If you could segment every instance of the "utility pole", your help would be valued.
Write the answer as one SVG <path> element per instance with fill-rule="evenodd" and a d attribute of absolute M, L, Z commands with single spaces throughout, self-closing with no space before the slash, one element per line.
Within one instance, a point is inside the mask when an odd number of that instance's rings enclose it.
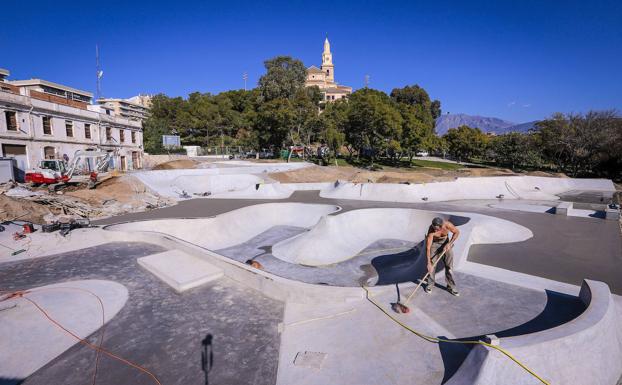
<path fill-rule="evenodd" d="M 98 44 L 96 44 L 96 93 L 95 104 L 101 97 L 101 79 L 103 75 L 103 72 L 100 67 L 99 57 L 99 53 Z"/>
<path fill-rule="evenodd" d="M 247 84 L 248 76 L 247 72 L 245 72 L 243 73 L 244 87 L 245 92 L 247 89 Z"/>
<path fill-rule="evenodd" d="M 370 76 L 366 74 L 364 78 L 365 89 L 366 88 L 368 88 Z"/>

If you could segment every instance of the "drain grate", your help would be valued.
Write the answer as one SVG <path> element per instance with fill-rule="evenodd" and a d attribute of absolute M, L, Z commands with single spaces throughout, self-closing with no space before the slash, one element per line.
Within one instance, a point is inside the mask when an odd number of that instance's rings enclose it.
<path fill-rule="evenodd" d="M 297 366 L 314 369 L 320 369 L 328 353 L 304 351 L 306 352 L 298 352 L 294 360 L 294 365 Z"/>

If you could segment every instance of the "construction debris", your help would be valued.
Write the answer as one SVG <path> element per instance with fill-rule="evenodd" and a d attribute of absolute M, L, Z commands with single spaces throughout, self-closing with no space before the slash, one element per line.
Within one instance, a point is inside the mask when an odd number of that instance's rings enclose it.
<path fill-rule="evenodd" d="M 97 219 L 132 212 L 138 212 L 167 206 L 173 203 L 170 199 L 161 197 L 150 191 L 138 180 L 131 176 L 110 177 L 100 183 L 95 190 L 89 189 L 87 183 L 77 184 L 61 191 L 49 192 L 44 187 L 36 188 L 28 185 L 12 182 L 0 184 L 0 221 L 21 220 L 41 224 L 45 223 L 51 225 L 58 221 L 58 216 L 67 216 L 75 220 L 80 218 Z"/>

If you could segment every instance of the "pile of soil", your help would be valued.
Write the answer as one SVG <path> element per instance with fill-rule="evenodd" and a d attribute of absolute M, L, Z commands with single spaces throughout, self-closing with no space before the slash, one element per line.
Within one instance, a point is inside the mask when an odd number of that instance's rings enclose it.
<path fill-rule="evenodd" d="M 1 222 L 14 220 L 27 221 L 35 223 L 44 223 L 44 216 L 51 213 L 50 209 L 47 206 L 23 199 L 14 198 L 1 194 L 0 197 L 0 220 Z"/>
<path fill-rule="evenodd" d="M 85 189 L 67 192 L 66 195 L 78 198 L 83 201 L 95 207 L 110 208 L 111 212 L 122 207 L 126 211 L 140 211 L 150 206 L 160 206 L 172 202 L 163 202 L 162 198 L 150 192 L 148 188 L 138 179 L 130 175 L 124 175 L 110 178 L 97 185 L 96 189 Z M 115 211 L 110 214 L 116 214 Z"/>
<path fill-rule="evenodd" d="M 453 171 L 431 168 L 402 169 L 396 168 L 387 168 L 377 171 L 370 171 L 354 167 L 330 166 L 312 166 L 304 168 L 290 171 L 274 173 L 269 174 L 270 177 L 282 183 L 305 183 L 332 182 L 339 180 L 360 183 L 370 182 L 375 183 L 425 183 L 447 181 L 460 177 L 506 176 L 517 175 L 510 170 L 505 169 L 487 168 L 466 168 Z"/>
<path fill-rule="evenodd" d="M 152 168 L 155 170 L 159 170 L 180 169 L 192 169 L 197 168 L 197 166 L 200 162 L 188 159 L 182 159 L 176 160 L 161 163 Z"/>

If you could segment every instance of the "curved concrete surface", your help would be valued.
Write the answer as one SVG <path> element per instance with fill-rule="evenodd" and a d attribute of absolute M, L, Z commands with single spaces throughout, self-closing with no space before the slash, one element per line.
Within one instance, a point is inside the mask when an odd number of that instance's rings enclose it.
<path fill-rule="evenodd" d="M 273 245 L 272 254 L 283 261 L 311 266 L 317 266 L 335 264 L 349 259 L 355 256 L 368 246 L 378 240 L 385 239 L 397 239 L 417 243 L 424 239 L 425 233 L 434 217 L 441 216 L 448 220 L 450 216 L 428 211 L 391 208 L 383 209 L 370 209 L 354 210 L 338 215 L 324 217 L 308 232 Z M 469 218 L 457 218 L 462 222 L 466 222 Z"/>
<path fill-rule="evenodd" d="M 604 283 L 584 279 L 580 294 L 581 299 L 587 307 L 582 314 L 570 322 L 548 330 L 520 336 L 500 339 L 500 346 L 552 384 L 601 385 L 615 385 L 622 373 L 622 332 L 620 328 L 622 321 L 608 286 Z M 458 370 L 447 383 L 449 385 L 478 384 L 485 385 L 502 384 L 514 385 L 539 384 L 540 382 L 500 353 L 478 344 L 469 354 Z"/>
<path fill-rule="evenodd" d="M 505 199 L 559 200 L 558 194 L 573 190 L 584 190 L 615 191 L 615 187 L 610 180 L 600 179 L 583 179 L 516 176 L 514 177 L 490 177 L 458 178 L 454 181 L 407 185 L 401 184 L 365 184 L 341 183 L 334 188 L 322 190 L 320 196 L 327 198 L 368 200 L 400 202 L 418 202 L 427 201 L 434 202 L 467 199 L 494 199 L 501 196 Z"/>
<path fill-rule="evenodd" d="M 189 170 L 157 170 L 141 172 L 133 174 L 152 190 L 161 195 L 179 199 L 181 191 L 186 191 L 189 195 L 200 194 L 207 192 L 213 193 L 218 193 L 246 188 L 257 183 L 263 183 L 263 179 L 257 176 L 248 174 L 234 175 L 220 175 L 216 173 L 219 170 L 207 169 L 193 169 Z"/>
<path fill-rule="evenodd" d="M 133 231 L 143 231 L 164 233 L 208 249 L 215 250 L 229 247 L 243 242 L 275 226 L 283 225 L 287 226 L 310 227 L 316 224 L 321 217 L 339 210 L 338 206 L 318 204 L 290 203 L 267 203 L 242 208 L 210 218 L 182 219 L 171 219 L 126 223 L 105 227 L 109 230 L 135 232 Z"/>
<path fill-rule="evenodd" d="M 158 194 L 174 198 L 179 198 L 179 193 L 183 190 L 190 194 L 210 192 L 213 194 L 239 190 L 243 190 L 257 183 L 262 183 L 263 179 L 256 175 L 269 172 L 279 172 L 293 170 L 307 167 L 311 164 L 305 162 L 289 163 L 267 163 L 237 162 L 234 167 L 215 167 L 211 163 L 209 168 L 160 170 L 152 170 L 136 172 L 132 174 L 142 181 L 145 185 Z M 231 162 L 218 162 L 224 164 Z"/>
<path fill-rule="evenodd" d="M 427 230 L 433 218 L 438 216 L 448 219 L 461 228 L 461 235 L 455 245 L 455 268 L 457 268 L 466 257 L 470 246 L 475 243 L 509 243 L 523 241 L 531 237 L 532 233 L 529 229 L 508 221 L 479 214 L 463 213 L 441 213 L 423 210 L 390 208 L 374 208 L 354 210 L 341 214 L 322 218 L 312 230 L 273 245 L 272 253 L 275 257 L 288 262 L 311 266 L 329 265 L 347 260 L 355 256 L 375 241 L 385 239 L 396 239 L 416 243 L 423 241 Z M 398 252 L 387 250 L 388 255 Z M 416 250 L 425 250 L 421 247 Z"/>
<path fill-rule="evenodd" d="M 284 199 L 289 197 L 295 191 L 277 182 L 275 183 L 261 183 L 249 185 L 243 188 L 236 189 L 235 191 L 224 191 L 220 193 L 212 195 L 208 198 L 219 199 Z"/>
<path fill-rule="evenodd" d="M 4 380 L 14 380 L 18 381 L 27 377 L 78 342 L 75 338 L 62 331 L 52 323 L 32 304 L 25 299 L 17 298 L 0 303 L 4 310 L 0 312 L 0 366 L 0 378 Z M 128 292 L 125 286 L 115 282 L 100 280 L 82 280 L 61 283 L 30 289 L 26 297 L 32 299 L 62 325 L 81 338 L 86 338 L 102 326 L 102 310 L 97 298 L 81 289 L 88 290 L 100 297 L 104 306 L 105 323 L 113 318 L 125 304 L 128 298 Z"/>

